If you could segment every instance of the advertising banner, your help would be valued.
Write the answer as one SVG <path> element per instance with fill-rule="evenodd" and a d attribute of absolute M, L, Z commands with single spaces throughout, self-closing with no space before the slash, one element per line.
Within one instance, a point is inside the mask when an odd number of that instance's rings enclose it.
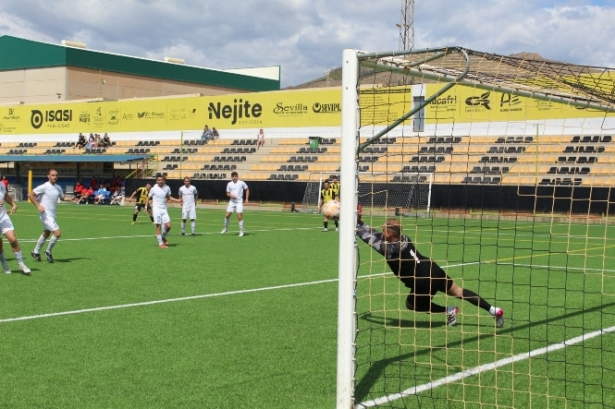
<path fill-rule="evenodd" d="M 205 124 L 219 129 L 333 127 L 341 125 L 341 88 L 331 89 L 297 90 L 183 98 L 155 99 L 139 99 L 120 101 L 71 103 L 0 107 L 0 135 L 41 134 L 98 133 L 193 130 L 203 129 Z M 429 104 L 425 109 L 425 125 L 441 123 L 518 121 L 575 118 L 604 117 L 604 112 L 590 109 L 579 109 L 562 103 L 537 100 L 497 91 L 487 91 L 471 87 L 457 85 Z M 388 125 L 412 109 L 411 85 L 390 88 L 378 87 L 360 89 L 361 125 Z M 443 84 L 430 84 L 427 88 L 426 97 L 441 89 Z"/>
<path fill-rule="evenodd" d="M 77 167 L 79 164 L 79 172 L 81 176 L 111 177 L 113 173 L 113 163 L 86 162 L 82 162 L 78 164 L 69 162 L 64 163 L 46 162 L 29 162 L 28 165 L 34 176 L 46 176 L 51 168 L 56 169 L 59 176 L 72 176 L 77 174 Z"/>
<path fill-rule="evenodd" d="M 102 133 L 202 129 L 205 124 L 220 129 L 333 126 L 341 126 L 341 89 L 290 91 L 223 95 L 202 97 L 158 99 L 140 99 L 121 101 L 69 103 L 4 107 L 0 108 L 0 135 L 21 134 L 31 134 Z"/>
<path fill-rule="evenodd" d="M 495 122 L 581 118 L 604 117 L 606 113 L 593 109 L 584 109 L 553 101 L 546 101 L 514 95 L 515 94 L 496 91 L 488 91 L 476 88 L 464 86 L 455 86 L 437 99 L 431 102 L 426 108 L 425 114 L 427 123 L 466 122 Z M 441 84 L 432 84 L 427 87 L 427 95 L 431 95 L 441 88 Z"/>

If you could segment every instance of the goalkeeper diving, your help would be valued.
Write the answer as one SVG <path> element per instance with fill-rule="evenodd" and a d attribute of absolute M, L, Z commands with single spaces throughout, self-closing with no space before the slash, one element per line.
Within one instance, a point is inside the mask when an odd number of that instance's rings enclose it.
<path fill-rule="evenodd" d="M 437 263 L 419 253 L 408 236 L 402 234 L 402 227 L 398 219 L 388 219 L 382 227 L 382 234 L 363 222 L 359 211 L 357 226 L 357 236 L 362 240 L 384 256 L 393 273 L 399 278 L 410 291 L 406 299 L 406 307 L 410 310 L 428 313 L 446 313 L 448 326 L 456 326 L 459 309 L 455 306 L 445 307 L 432 302 L 433 296 L 439 291 L 460 299 L 465 300 L 489 312 L 495 319 L 496 327 L 504 327 L 504 311 L 500 308 L 493 306 L 477 294 L 458 285 L 449 277 Z"/>

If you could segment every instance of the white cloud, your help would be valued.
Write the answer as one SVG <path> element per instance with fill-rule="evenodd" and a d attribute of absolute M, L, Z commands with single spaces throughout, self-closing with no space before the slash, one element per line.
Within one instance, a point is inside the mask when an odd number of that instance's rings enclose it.
<path fill-rule="evenodd" d="M 6 34 L 37 40 L 58 43 L 63 39 L 85 41 L 91 49 L 159 59 L 169 55 L 184 58 L 188 64 L 217 68 L 231 68 L 268 65 L 282 65 L 282 86 L 296 85 L 322 75 L 327 68 L 339 66 L 343 48 L 356 48 L 364 50 L 395 50 L 398 45 L 398 30 L 394 25 L 400 21 L 400 1 L 340 0 L 333 2 L 322 0 L 230 0 L 214 2 L 195 0 L 172 2 L 160 0 L 56 0 L 52 2 L 37 0 L 1 0 L 0 5 L 0 35 Z M 456 45 L 505 55 L 521 51 L 536 52 L 550 59 L 586 64 L 615 66 L 615 28 L 611 23 L 615 18 L 615 7 L 602 5 L 599 0 L 581 2 L 501 0 L 494 1 L 468 0 L 457 2 L 446 0 L 416 1 L 415 16 L 415 48 Z"/>

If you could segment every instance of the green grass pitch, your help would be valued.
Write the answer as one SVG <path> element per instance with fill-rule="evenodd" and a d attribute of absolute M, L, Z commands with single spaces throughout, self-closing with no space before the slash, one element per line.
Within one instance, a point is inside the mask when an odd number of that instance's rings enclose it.
<path fill-rule="evenodd" d="M 224 210 L 199 210 L 196 236 L 180 236 L 180 210 L 170 209 L 173 226 L 169 249 L 158 249 L 150 219 L 140 214 L 136 224 L 131 226 L 132 207 L 59 205 L 58 222 L 64 235 L 53 250 L 56 263 L 36 262 L 29 255 L 42 229 L 33 205 L 21 202 L 19 211 L 12 218 L 32 276 L 20 275 L 5 238 L 4 246 L 14 273 L 0 276 L 0 408 L 12 408 L 335 408 L 337 313 L 337 232 L 321 233 L 322 218 L 314 215 L 246 211 L 246 237 L 238 238 L 236 216 L 232 216 L 228 234 L 221 235 Z M 415 314 L 403 308 L 404 291 L 376 253 L 360 244 L 361 267 L 358 301 L 357 401 L 368 401 L 486 364 L 615 325 L 615 265 L 603 255 L 613 251 L 613 233 L 604 226 L 583 227 L 571 232 L 569 226 L 437 219 L 422 220 L 406 219 L 406 232 L 414 239 L 420 251 L 435 258 L 455 279 L 506 309 L 507 327 L 495 330 L 491 317 L 467 303 L 456 302 L 462 308 L 458 327 L 445 327 L 442 316 Z M 589 407 L 615 406 L 614 393 L 600 392 L 602 385 L 615 385 L 615 335 L 606 334 L 567 348 L 498 368 L 387 403 L 382 407 L 464 407 L 522 407 Z M 450 304 L 454 301 L 441 296 L 435 301 Z"/>

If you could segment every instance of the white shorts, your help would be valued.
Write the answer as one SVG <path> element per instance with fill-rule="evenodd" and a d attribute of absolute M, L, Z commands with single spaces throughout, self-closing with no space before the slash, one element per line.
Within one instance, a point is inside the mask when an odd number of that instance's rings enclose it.
<path fill-rule="evenodd" d="M 191 219 L 196 219 L 196 208 L 194 204 L 193 205 L 185 206 L 182 209 L 182 219 L 184 220 L 188 219 L 193 220 Z"/>
<path fill-rule="evenodd" d="M 39 217 L 43 225 L 44 229 L 48 231 L 53 232 L 59 229 L 59 227 L 56 222 L 55 217 L 53 217 L 43 212 L 39 214 Z"/>
<path fill-rule="evenodd" d="M 231 200 L 228 205 L 227 208 L 227 213 L 232 213 L 234 210 L 238 213 L 243 213 L 243 201 L 235 201 Z"/>
<path fill-rule="evenodd" d="M 7 214 L 1 218 L 0 219 L 0 233 L 2 234 L 6 234 L 6 232 L 15 230 L 14 229 L 14 227 L 10 218 Z"/>
<path fill-rule="evenodd" d="M 160 210 L 154 209 L 153 212 L 154 223 L 157 224 L 163 224 L 168 223 L 171 221 L 167 211 L 165 210 Z"/>

